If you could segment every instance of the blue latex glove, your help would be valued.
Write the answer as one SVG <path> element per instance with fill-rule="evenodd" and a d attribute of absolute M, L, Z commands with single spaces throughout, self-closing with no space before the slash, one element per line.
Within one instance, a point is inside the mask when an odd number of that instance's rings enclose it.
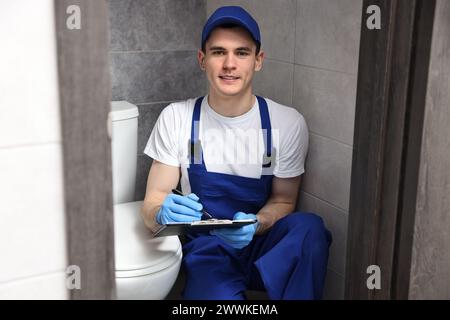
<path fill-rule="evenodd" d="M 248 245 L 251 241 L 256 231 L 258 226 L 258 222 L 248 225 L 243 226 L 239 228 L 228 228 L 214 229 L 210 231 L 210 234 L 215 235 L 234 248 L 241 249 Z M 255 214 L 247 214 L 243 212 L 238 212 L 234 215 L 233 220 L 252 219 L 257 219 Z"/>
<path fill-rule="evenodd" d="M 161 207 L 156 216 L 156 221 L 160 224 L 165 224 L 169 222 L 189 222 L 201 220 L 202 215 L 201 211 L 203 207 L 198 201 L 199 200 L 198 196 L 192 193 L 187 196 L 183 196 L 170 193 L 166 197 Z"/>

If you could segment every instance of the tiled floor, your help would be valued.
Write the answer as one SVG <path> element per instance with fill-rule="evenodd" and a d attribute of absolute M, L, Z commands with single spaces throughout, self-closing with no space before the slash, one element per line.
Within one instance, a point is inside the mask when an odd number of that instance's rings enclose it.
<path fill-rule="evenodd" d="M 166 298 L 166 300 L 181 300 L 183 299 L 181 295 L 182 290 L 184 286 L 185 276 L 183 271 L 182 270 L 179 274 L 177 279 L 171 291 Z M 269 299 L 266 293 L 267 292 L 259 291 L 251 291 L 249 290 L 245 292 L 248 299 L 249 300 L 267 300 Z"/>
<path fill-rule="evenodd" d="M 181 293 L 184 286 L 184 282 L 185 280 L 184 276 L 184 272 L 180 271 L 177 279 L 172 289 L 166 298 L 166 300 L 181 300 L 182 298 Z"/>

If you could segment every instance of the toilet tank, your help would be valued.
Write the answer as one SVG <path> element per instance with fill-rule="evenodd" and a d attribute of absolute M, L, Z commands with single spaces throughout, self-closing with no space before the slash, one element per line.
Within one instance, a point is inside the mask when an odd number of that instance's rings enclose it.
<path fill-rule="evenodd" d="M 134 201 L 135 184 L 136 178 L 137 155 L 138 133 L 138 107 L 126 101 L 112 101 L 110 115 L 112 123 L 111 129 L 112 157 L 113 185 L 113 202 L 116 204 Z"/>

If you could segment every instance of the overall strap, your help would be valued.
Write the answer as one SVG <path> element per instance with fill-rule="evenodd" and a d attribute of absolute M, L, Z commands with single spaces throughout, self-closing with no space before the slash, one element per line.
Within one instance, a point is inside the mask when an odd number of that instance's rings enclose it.
<path fill-rule="evenodd" d="M 261 122 L 261 126 L 265 135 L 263 141 L 264 139 L 265 151 L 264 156 L 263 167 L 266 168 L 271 166 L 271 160 L 270 160 L 272 153 L 272 142 L 271 125 L 268 107 L 266 100 L 260 96 L 256 96 L 258 100 L 260 112 Z"/>
<path fill-rule="evenodd" d="M 263 133 L 265 133 L 264 140 L 265 151 L 264 156 L 263 167 L 270 167 L 271 163 L 270 159 L 272 151 L 272 142 L 271 125 L 270 118 L 268 110 L 268 106 L 266 100 L 260 96 L 256 96 L 259 106 L 261 122 L 261 128 L 263 129 Z M 204 98 L 205 97 L 201 97 L 196 100 L 193 113 L 192 120 L 191 128 L 190 151 L 190 163 L 192 164 L 197 163 L 193 160 L 195 160 L 195 156 L 198 152 L 197 147 L 195 146 L 199 146 L 199 129 L 201 105 Z"/>
<path fill-rule="evenodd" d="M 204 98 L 205 97 L 200 97 L 196 100 L 195 104 L 192 119 L 191 131 L 190 148 L 190 163 L 192 164 L 196 163 L 194 160 L 195 155 L 197 150 L 196 146 L 198 146 L 199 140 L 199 129 L 201 105 Z"/>

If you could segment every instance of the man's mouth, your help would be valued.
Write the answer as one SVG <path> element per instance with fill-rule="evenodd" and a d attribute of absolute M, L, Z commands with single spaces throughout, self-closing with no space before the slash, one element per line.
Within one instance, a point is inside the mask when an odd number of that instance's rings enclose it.
<path fill-rule="evenodd" d="M 227 81 L 232 81 L 240 79 L 240 77 L 233 76 L 223 75 L 218 77 L 221 79 Z"/>

